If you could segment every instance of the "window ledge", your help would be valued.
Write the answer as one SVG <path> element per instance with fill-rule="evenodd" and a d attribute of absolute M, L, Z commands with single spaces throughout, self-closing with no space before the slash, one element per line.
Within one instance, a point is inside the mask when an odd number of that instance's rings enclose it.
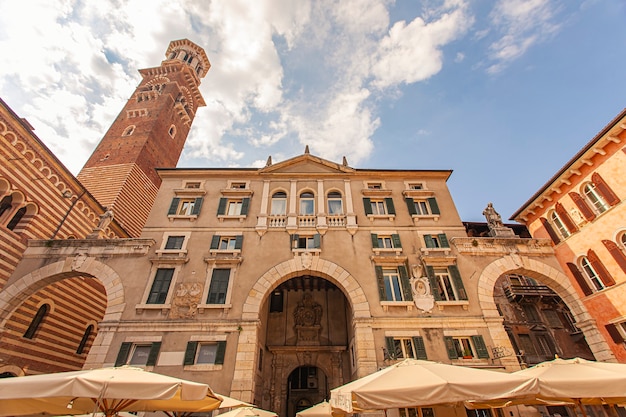
<path fill-rule="evenodd" d="M 204 262 L 208 264 L 225 265 L 236 265 L 240 264 L 243 260 L 240 253 L 227 252 L 225 253 L 214 253 L 214 256 L 209 256 L 204 258 Z"/>
<path fill-rule="evenodd" d="M 435 195 L 434 191 L 423 189 L 421 190 L 406 190 L 402 191 L 402 194 L 406 197 L 412 198 L 423 197 L 431 197 L 435 196 Z"/>
<path fill-rule="evenodd" d="M 415 305 L 413 301 L 381 301 L 380 303 L 383 308 L 384 312 L 388 312 L 390 307 L 396 307 L 405 308 L 407 312 L 408 311 L 412 311 L 415 307 Z"/>
<path fill-rule="evenodd" d="M 438 221 L 440 217 L 440 215 L 420 215 L 414 214 L 413 213 L 412 218 L 415 224 L 416 223 L 420 220 L 431 220 Z"/>
<path fill-rule="evenodd" d="M 232 308 L 232 304 L 198 304 L 198 311 L 199 313 L 203 313 L 205 309 L 210 310 L 220 310 L 220 309 L 224 311 L 224 313 L 227 313 L 230 308 Z"/>
<path fill-rule="evenodd" d="M 443 311 L 446 306 L 462 306 L 464 310 L 468 310 L 469 305 L 469 301 L 465 300 L 460 300 L 456 301 L 435 301 L 435 303 L 440 311 Z"/>
<path fill-rule="evenodd" d="M 372 222 L 377 219 L 387 219 L 390 221 L 394 221 L 394 220 L 396 216 L 395 214 L 382 214 L 384 215 L 378 214 L 368 214 L 367 216 Z"/>
<path fill-rule="evenodd" d="M 178 188 L 180 189 L 175 189 L 173 190 L 176 196 L 202 196 L 206 195 L 206 190 L 205 190 L 201 188 Z"/>
<path fill-rule="evenodd" d="M 390 196 L 392 195 L 392 191 L 387 189 L 362 189 L 362 195 L 365 196 L 372 196 L 379 197 Z"/>
<path fill-rule="evenodd" d="M 160 256 L 178 256 L 182 257 L 186 255 L 188 250 L 184 249 L 162 249 L 160 250 L 156 250 L 155 253 Z"/>
<path fill-rule="evenodd" d="M 193 222 L 193 221 L 197 220 L 198 216 L 199 215 L 168 215 L 168 217 L 170 221 L 177 220 L 188 220 Z"/>
<path fill-rule="evenodd" d="M 432 254 L 432 255 L 436 256 L 437 255 L 442 255 L 446 256 L 450 255 L 451 249 L 451 248 L 447 247 L 449 248 L 420 248 L 420 250 L 423 254 L 427 256 Z"/>
<path fill-rule="evenodd" d="M 223 222 L 225 218 L 226 219 L 230 219 L 232 220 L 237 219 L 241 222 L 242 222 L 246 219 L 247 215 L 219 215 L 217 216 L 220 222 Z"/>
<path fill-rule="evenodd" d="M 226 189 L 221 189 L 220 192 L 224 197 L 239 197 L 252 196 L 254 192 L 250 189 L 233 189 L 230 188 Z"/>
<path fill-rule="evenodd" d="M 383 255 L 388 254 L 394 254 L 397 256 L 401 255 L 402 251 L 402 248 L 373 248 L 373 252 L 374 252 L 376 256 L 380 256 L 382 252 Z"/>
<path fill-rule="evenodd" d="M 301 255 L 308 252 L 314 255 L 318 255 L 321 254 L 321 248 L 301 249 L 296 248 L 291 250 L 294 255 Z"/>
<path fill-rule="evenodd" d="M 220 371 L 223 369 L 223 365 L 219 364 L 220 365 L 214 364 L 196 364 L 192 365 L 186 365 L 182 368 L 186 371 Z"/>
<path fill-rule="evenodd" d="M 155 257 L 153 256 L 149 257 L 149 260 L 154 263 L 169 264 L 184 264 L 188 262 L 189 258 L 184 255 L 180 255 L 176 254 L 175 255 L 167 254 L 163 256 L 159 255 Z"/>
<path fill-rule="evenodd" d="M 137 313 L 139 314 L 143 313 L 144 310 L 161 310 L 163 314 L 167 314 L 171 308 L 171 304 L 137 304 L 135 307 Z"/>

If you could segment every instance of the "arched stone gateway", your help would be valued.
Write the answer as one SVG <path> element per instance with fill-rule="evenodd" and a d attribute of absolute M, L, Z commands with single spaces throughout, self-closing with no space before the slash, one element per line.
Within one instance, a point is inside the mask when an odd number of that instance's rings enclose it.
<path fill-rule="evenodd" d="M 494 286 L 499 277 L 504 274 L 517 273 L 533 278 L 547 285 L 554 290 L 568 307 L 575 319 L 577 325 L 583 332 L 589 346 L 597 360 L 604 361 L 615 361 L 615 358 L 602 336 L 598 331 L 595 322 L 587 311 L 576 292 L 576 290 L 565 274 L 559 270 L 539 260 L 524 256 L 508 255 L 493 261 L 483 269 L 478 281 L 478 294 L 480 305 L 486 320 L 500 321 L 500 317 L 494 301 Z M 491 332 L 502 330 L 502 326 L 489 326 Z M 495 341 L 503 336 L 492 334 Z"/>
<path fill-rule="evenodd" d="M 240 333 L 235 372 L 230 395 L 252 401 L 263 396 L 272 403 L 271 407 L 282 409 L 282 416 L 288 412 L 286 400 L 288 391 L 287 378 L 294 370 L 301 367 L 318 370 L 319 374 L 309 382 L 316 388 L 320 380 L 319 375 L 323 375 L 324 384 L 333 387 L 347 382 L 354 375 L 362 376 L 376 370 L 373 332 L 370 325 L 371 319 L 370 306 L 360 285 L 353 276 L 339 265 L 316 256 L 305 254 L 279 264 L 266 271 L 256 282 L 244 303 L 242 329 Z M 271 292 L 303 277 L 321 282 L 327 281 L 324 287 L 341 291 L 339 298 L 345 299 L 346 308 L 350 313 L 344 318 L 348 334 L 342 347 L 324 341 L 324 333 L 317 342 L 314 334 L 322 308 L 307 291 L 301 291 L 292 303 L 297 302 L 304 313 L 301 318 L 298 314 L 298 307 L 293 307 L 294 314 L 289 313 L 289 320 L 293 320 L 290 330 L 294 328 L 295 340 L 282 342 L 271 349 L 272 372 L 277 382 L 263 393 L 255 392 L 260 389 L 259 381 L 253 381 L 250 377 L 258 367 L 270 365 L 260 363 L 258 352 L 267 344 L 263 342 L 267 336 L 264 327 Z M 358 359 L 348 366 L 353 375 L 343 375 L 342 369 L 350 356 Z"/>

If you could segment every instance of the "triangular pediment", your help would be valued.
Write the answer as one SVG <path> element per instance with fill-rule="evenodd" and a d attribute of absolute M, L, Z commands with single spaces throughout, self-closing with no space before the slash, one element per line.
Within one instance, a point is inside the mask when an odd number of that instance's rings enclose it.
<path fill-rule="evenodd" d="M 354 172 L 354 169 L 347 166 L 347 165 L 335 163 L 313 155 L 306 153 L 305 154 L 277 163 L 269 165 L 259 170 L 260 173 L 282 173 L 307 174 L 316 173 L 320 174 L 329 173 L 343 173 Z"/>

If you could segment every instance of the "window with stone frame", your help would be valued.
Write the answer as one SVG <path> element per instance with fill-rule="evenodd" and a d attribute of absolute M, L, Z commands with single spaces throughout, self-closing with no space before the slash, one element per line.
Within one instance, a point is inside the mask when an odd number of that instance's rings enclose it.
<path fill-rule="evenodd" d="M 386 358 L 393 360 L 405 359 L 409 358 L 426 360 L 428 359 L 423 339 L 421 336 L 413 336 L 411 337 L 385 337 L 386 347 Z"/>
<path fill-rule="evenodd" d="M 171 202 L 170 207 L 168 211 L 168 216 L 184 216 L 189 217 L 194 216 L 198 216 L 200 212 L 203 202 L 203 197 L 189 198 L 174 197 Z"/>
<path fill-rule="evenodd" d="M 116 367 L 125 365 L 138 366 L 152 366 L 156 365 L 161 346 L 161 342 L 122 342 L 115 364 Z"/>
<path fill-rule="evenodd" d="M 435 301 L 467 301 L 468 299 L 457 265 L 440 266 L 434 267 L 436 266 L 427 265 L 426 270 Z"/>
<path fill-rule="evenodd" d="M 224 363 L 224 359 L 226 346 L 226 341 L 188 341 L 185 352 L 183 365 L 187 366 L 190 365 L 210 365 L 208 364 L 220 365 Z"/>
<path fill-rule="evenodd" d="M 175 268 L 157 268 L 152 283 L 147 299 L 146 304 L 165 304 L 167 298 L 174 274 Z"/>
<path fill-rule="evenodd" d="M 448 354 L 449 359 L 456 359 L 460 358 L 469 359 L 477 358 L 482 359 L 489 359 L 489 352 L 482 336 L 480 335 L 474 335 L 470 336 L 444 336 L 444 340 Z"/>
<path fill-rule="evenodd" d="M 393 266 L 389 265 L 382 266 L 378 265 L 375 266 L 375 270 L 379 291 L 380 300 L 387 302 L 411 301 L 413 300 L 409 278 L 405 264 Z"/>

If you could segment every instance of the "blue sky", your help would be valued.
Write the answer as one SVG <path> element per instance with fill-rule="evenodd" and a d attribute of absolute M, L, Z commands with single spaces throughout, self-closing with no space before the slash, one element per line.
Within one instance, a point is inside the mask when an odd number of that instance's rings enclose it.
<path fill-rule="evenodd" d="M 505 220 L 626 106 L 626 2 L 618 0 L 239 0 L 20 1 L 0 0 L 0 97 L 35 127 L 35 132 L 73 172 L 77 173 L 139 82 L 138 69 L 158 66 L 170 40 L 188 38 L 205 49 L 213 66 L 200 86 L 207 105 L 198 112 L 179 167 L 261 167 L 270 155 L 275 162 L 302 154 L 308 144 L 312 153 L 339 163 L 344 155 L 354 168 L 415 169 L 453 169 L 449 185 L 463 221 L 484 221 L 482 211 L 490 201 Z"/>

